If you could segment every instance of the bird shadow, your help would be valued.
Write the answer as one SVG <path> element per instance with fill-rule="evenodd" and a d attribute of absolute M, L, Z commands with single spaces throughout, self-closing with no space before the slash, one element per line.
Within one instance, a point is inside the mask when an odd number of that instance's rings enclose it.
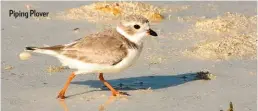
<path fill-rule="evenodd" d="M 171 87 L 183 84 L 189 82 L 197 80 L 199 80 L 199 78 L 197 76 L 197 72 L 193 72 L 195 73 L 188 73 L 173 75 L 161 75 L 147 76 L 133 77 L 117 79 L 107 80 L 115 89 L 122 90 L 128 90 L 147 89 L 149 88 L 154 89 L 158 89 Z M 102 90 L 108 90 L 108 88 L 103 85 L 99 80 L 89 80 L 85 81 L 75 81 L 70 83 L 80 85 L 86 85 L 95 88 L 99 88 Z"/>
<path fill-rule="evenodd" d="M 172 75 L 163 75 L 145 76 L 133 77 L 117 79 L 107 80 L 109 83 L 113 85 L 113 87 L 119 90 L 130 90 L 147 89 L 151 88 L 152 89 L 159 89 L 171 87 L 180 85 L 185 83 L 203 79 L 204 78 L 200 78 L 198 75 L 199 72 L 194 72 L 192 73 L 187 73 Z M 109 90 L 98 80 L 87 80 L 85 81 L 75 81 L 70 83 L 72 84 L 83 85 L 87 85 L 94 88 L 101 88 L 102 91 Z M 109 105 L 114 101 L 120 98 L 113 97 L 115 96 L 110 96 L 107 101 L 99 106 L 99 111 L 104 111 L 107 107 Z M 69 111 L 65 101 L 60 101 L 61 106 L 64 108 L 64 111 Z M 84 92 L 71 95 L 67 96 L 70 97 L 80 95 L 90 92 L 98 91 L 100 90 L 92 90 L 90 91 Z"/>

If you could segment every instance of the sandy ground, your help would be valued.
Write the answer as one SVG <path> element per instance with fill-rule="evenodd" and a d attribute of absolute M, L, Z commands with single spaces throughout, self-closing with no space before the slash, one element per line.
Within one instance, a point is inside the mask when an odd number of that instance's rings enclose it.
<path fill-rule="evenodd" d="M 106 79 L 113 85 L 122 90 L 128 92 L 131 96 L 124 98 L 110 98 L 110 93 L 97 79 L 97 75 L 93 74 L 87 75 L 79 75 L 74 79 L 67 92 L 68 97 L 65 101 L 61 102 L 55 98 L 65 82 L 71 70 L 66 70 L 50 74 L 47 69 L 50 65 L 59 66 L 60 64 L 57 59 L 45 55 L 33 54 L 32 58 L 27 61 L 21 61 L 18 56 L 25 46 L 43 46 L 44 44 L 51 45 L 67 43 L 89 33 L 98 30 L 99 25 L 92 24 L 85 20 L 45 20 L 25 19 L 21 18 L 15 19 L 8 16 L 9 9 L 22 10 L 26 10 L 25 5 L 28 4 L 34 7 L 39 11 L 58 12 L 69 8 L 73 8 L 89 4 L 91 2 L 2 2 L 2 25 L 2 36 L 1 34 L 2 44 L 1 78 L 2 84 L 2 111 L 9 111 L 94 111 L 98 110 L 117 111 L 186 111 L 212 111 L 227 110 L 229 107 L 229 102 L 232 101 L 236 111 L 256 111 L 256 85 L 257 71 L 256 59 L 234 59 L 218 61 L 208 60 L 203 60 L 196 58 L 190 58 L 185 56 L 181 52 L 199 42 L 203 39 L 196 36 L 196 39 L 174 39 L 173 33 L 186 33 L 191 25 L 196 21 L 186 22 L 181 22 L 176 18 L 191 16 L 199 18 L 203 16 L 214 18 L 227 12 L 235 12 L 249 16 L 255 16 L 257 10 L 255 2 L 151 2 L 151 4 L 159 6 L 168 6 L 168 7 L 189 5 L 191 7 L 187 10 L 165 14 L 165 16 L 171 16 L 170 20 L 166 19 L 161 23 L 152 26 L 154 30 L 158 30 L 159 34 L 159 38 L 148 38 L 145 43 L 145 48 L 138 62 L 132 67 L 125 71 L 118 74 L 113 74 L 105 75 Z M 194 79 L 194 73 L 202 70 L 207 70 L 216 75 L 216 79 L 208 81 Z M 80 28 L 79 33 L 74 33 L 73 28 Z"/>

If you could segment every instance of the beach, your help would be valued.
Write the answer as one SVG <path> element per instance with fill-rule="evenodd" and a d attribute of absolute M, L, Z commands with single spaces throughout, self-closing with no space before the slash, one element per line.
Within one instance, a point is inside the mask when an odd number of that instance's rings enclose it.
<path fill-rule="evenodd" d="M 128 92 L 131 95 L 127 97 L 112 97 L 110 92 L 98 79 L 98 74 L 88 74 L 76 76 L 69 87 L 66 94 L 67 98 L 62 102 L 55 98 L 63 86 L 69 75 L 73 70 L 65 68 L 60 68 L 61 64 L 56 58 L 50 56 L 32 53 L 31 58 L 27 60 L 20 60 L 19 54 L 24 51 L 25 46 L 48 46 L 69 43 L 86 35 L 92 33 L 111 27 L 116 27 L 115 22 L 89 20 L 80 14 L 76 15 L 77 19 L 67 18 L 68 10 L 74 8 L 78 9 L 82 6 L 88 6 L 94 2 L 86 1 L 62 2 L 58 1 L 48 2 L 8 2 L 2 2 L 1 46 L 2 58 L 1 64 L 2 106 L 2 111 L 138 111 L 221 111 L 219 110 L 227 111 L 231 101 L 236 111 L 257 111 L 257 50 L 256 46 L 257 36 L 257 9 L 256 2 L 236 2 L 230 1 L 226 2 L 218 1 L 209 2 L 179 1 L 175 2 L 171 1 L 161 2 L 142 2 L 154 6 L 169 9 L 160 11 L 163 19 L 157 22 L 151 22 L 151 28 L 158 33 L 159 37 L 146 37 L 142 54 L 135 64 L 123 72 L 112 74 L 104 74 L 107 81 L 120 91 Z M 36 14 L 42 18 L 26 17 L 24 13 L 16 16 L 9 16 L 10 10 L 25 12 L 29 12 L 29 10 L 35 10 L 43 14 Z M 207 71 L 214 76 L 209 80 L 204 80 L 196 77 L 197 72 Z M 43 18 L 49 12 L 48 17 Z M 64 16 L 57 16 L 61 13 Z M 111 19 L 116 21 L 115 17 Z"/>

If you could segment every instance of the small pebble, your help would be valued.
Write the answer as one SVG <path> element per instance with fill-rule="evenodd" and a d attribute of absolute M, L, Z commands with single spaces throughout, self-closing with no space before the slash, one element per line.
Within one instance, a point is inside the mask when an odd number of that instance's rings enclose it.
<path fill-rule="evenodd" d="M 76 33 L 78 33 L 80 29 L 79 28 L 75 28 L 72 30 Z"/>
<path fill-rule="evenodd" d="M 31 54 L 27 52 L 23 52 L 19 54 L 20 60 L 28 60 L 31 56 Z"/>
<path fill-rule="evenodd" d="M 8 65 L 3 69 L 7 70 L 11 70 L 15 67 Z"/>

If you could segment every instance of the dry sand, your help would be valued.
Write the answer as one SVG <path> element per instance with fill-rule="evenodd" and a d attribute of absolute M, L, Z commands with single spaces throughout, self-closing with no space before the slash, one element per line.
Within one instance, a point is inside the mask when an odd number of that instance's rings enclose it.
<path fill-rule="evenodd" d="M 246 16 L 242 14 L 226 12 L 224 15 L 213 18 L 206 18 L 202 17 L 200 18 L 189 16 L 191 17 L 184 17 L 184 19 L 180 19 L 178 20 L 187 22 L 191 21 L 195 22 L 193 26 L 185 33 L 181 33 L 177 35 L 181 40 L 183 36 L 186 39 L 198 39 L 196 38 L 202 39 L 202 43 L 197 43 L 195 46 L 188 49 L 183 53 L 191 57 L 195 57 L 201 59 L 217 60 L 240 59 L 256 59 L 257 51 L 256 53 L 257 47 L 256 49 L 257 33 L 256 34 L 257 27 L 257 16 Z"/>
<path fill-rule="evenodd" d="M 164 19 L 164 17 L 160 14 L 162 13 L 169 9 L 167 9 L 154 6 L 153 5 L 141 2 L 98 2 L 88 5 L 81 6 L 77 8 L 67 9 L 67 10 L 53 15 L 53 18 L 55 18 L 67 20 L 87 20 L 90 22 L 108 22 L 116 20 L 118 20 L 122 17 L 124 17 L 133 14 L 139 14 L 144 16 L 150 20 L 151 21 L 160 21 Z"/>
<path fill-rule="evenodd" d="M 26 10 L 34 8 L 39 11 L 48 11 L 53 14 L 62 12 L 68 9 L 75 10 L 79 7 L 85 7 L 89 8 L 94 2 L 2 2 L 2 50 L 1 72 L 2 88 L 2 111 L 94 111 L 98 110 L 111 111 L 133 111 L 137 110 L 146 111 L 216 111 L 229 109 L 229 103 L 232 102 L 236 111 L 257 111 L 256 102 L 257 70 L 256 59 L 252 57 L 257 55 L 255 46 L 257 33 L 255 27 L 257 23 L 255 15 L 257 10 L 255 2 L 167 2 L 146 2 L 148 7 L 154 7 L 169 8 L 169 10 L 161 13 L 164 18 L 161 22 L 152 25 L 151 27 L 158 32 L 159 38 L 146 38 L 145 47 L 142 54 L 137 63 L 126 71 L 116 74 L 105 74 L 106 79 L 114 86 L 122 91 L 128 92 L 131 96 L 125 97 L 113 98 L 108 90 L 97 79 L 97 74 L 81 75 L 77 76 L 73 81 L 66 94 L 69 97 L 64 101 L 59 101 L 55 98 L 67 79 L 72 70 L 63 70 L 57 59 L 44 55 L 36 54 L 32 54 L 30 59 L 25 61 L 20 60 L 19 55 L 25 46 L 36 46 L 53 45 L 67 43 L 103 28 L 103 25 L 93 24 L 88 18 L 76 20 L 74 19 L 52 19 L 53 15 L 48 19 L 25 19 L 19 18 L 15 19 L 8 16 L 9 9 L 22 10 Z M 201 71 L 208 71 L 211 73 L 201 73 L 215 78 L 210 80 L 202 80 L 196 79 L 197 73 Z M 50 67 L 51 75 L 46 71 L 51 65 L 56 67 Z M 112 12 L 117 12 L 113 9 L 107 9 Z M 117 14 L 110 13 L 112 18 Z M 207 79 L 205 75 L 198 76 Z M 219 62 L 212 60 L 220 60 Z"/>

